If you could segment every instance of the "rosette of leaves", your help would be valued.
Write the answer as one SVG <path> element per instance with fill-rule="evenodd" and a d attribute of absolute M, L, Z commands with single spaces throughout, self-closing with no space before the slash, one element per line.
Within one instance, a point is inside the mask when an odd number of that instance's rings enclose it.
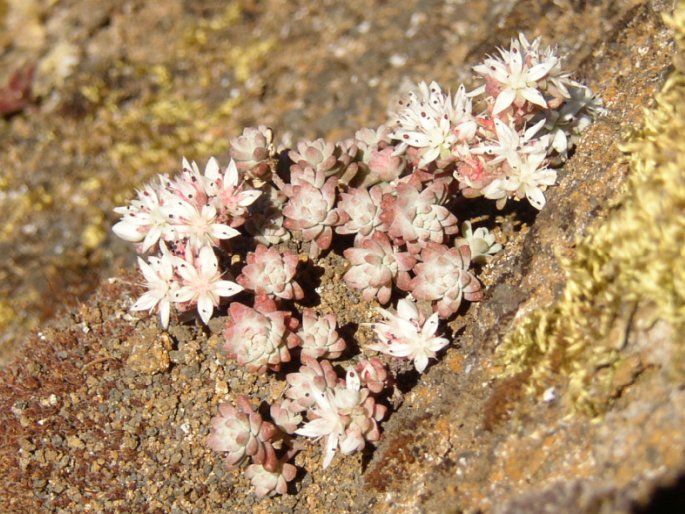
<path fill-rule="evenodd" d="M 272 424 L 263 420 L 260 414 L 254 410 L 246 396 L 238 396 L 237 401 L 237 407 L 229 404 L 222 404 L 219 409 L 219 413 L 211 421 L 211 432 L 206 441 L 207 446 L 217 451 L 226 453 L 225 461 L 228 468 L 232 468 L 239 465 L 248 458 L 252 459 L 253 463 L 263 465 L 268 469 L 276 470 L 278 462 L 271 440 L 278 432 L 277 428 Z"/>
<path fill-rule="evenodd" d="M 300 322 L 288 311 L 280 311 L 272 300 L 264 299 L 254 309 L 237 302 L 230 303 L 229 312 L 230 318 L 224 330 L 225 343 L 223 348 L 228 357 L 234 359 L 249 372 L 260 374 L 264 373 L 267 369 L 278 371 L 284 362 L 289 362 L 291 357 L 289 350 L 300 344 L 300 338 L 294 333 Z"/>
<path fill-rule="evenodd" d="M 280 251 L 274 247 L 267 247 L 261 244 L 254 251 L 247 254 L 246 263 L 236 281 L 246 289 L 252 291 L 257 295 L 261 295 L 288 300 L 300 300 L 305 296 L 301 287 L 294 279 L 299 259 L 296 253 L 289 250 Z"/>

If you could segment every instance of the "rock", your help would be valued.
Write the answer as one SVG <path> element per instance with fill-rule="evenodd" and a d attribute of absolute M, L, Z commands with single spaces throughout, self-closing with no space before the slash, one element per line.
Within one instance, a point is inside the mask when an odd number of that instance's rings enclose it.
<path fill-rule="evenodd" d="M 169 351 L 171 348 L 171 342 L 168 335 L 153 328 L 151 328 L 126 340 L 125 345 L 130 347 L 130 354 L 126 362 L 129 367 L 136 372 L 146 374 L 153 374 L 165 371 L 170 366 L 170 358 Z"/>
<path fill-rule="evenodd" d="M 630 254 L 630 242 L 646 244 L 621 212 L 639 205 L 640 193 L 651 202 L 638 214 L 675 231 L 679 218 L 647 218 L 679 195 L 677 177 L 658 175 L 655 184 L 635 182 L 648 166 L 630 167 L 619 147 L 629 129 L 637 131 L 673 68 L 673 35 L 661 18 L 673 4 L 664 0 L 509 2 L 431 2 L 259 3 L 176 3 L 163 17 L 149 5 L 136 20 L 136 1 L 95 9 L 100 24 L 89 21 L 73 37 L 88 50 L 61 87 L 57 109 L 20 115 L 3 126 L 3 168 L 21 172 L 1 180 L 4 245 L 13 252 L 1 269 L 3 296 L 17 300 L 0 313 L 44 308 L 24 325 L 12 314 L 0 316 L 0 327 L 18 333 L 52 315 L 40 289 L 16 280 L 19 268 L 26 277 L 59 277 L 49 291 L 61 302 L 63 289 L 93 291 L 93 297 L 68 315 L 42 324 L 0 376 L 0 472 L 7 482 L 0 501 L 8 512 L 72 511 L 84 508 L 108 512 L 262 512 L 631 512 L 658 509 L 663 490 L 676 487 L 684 471 L 685 364 L 679 320 L 643 281 L 638 292 L 609 295 L 624 285 L 625 262 L 617 257 L 588 276 L 581 274 L 604 240 Z M 138 293 L 132 272 L 95 287 L 81 272 L 113 274 L 107 263 L 133 262 L 128 249 L 107 240 L 81 249 L 83 227 L 111 221 L 109 210 L 154 170 L 177 167 L 182 152 L 194 158 L 225 151 L 225 140 L 244 124 L 266 123 L 293 139 L 340 133 L 380 122 L 388 99 L 407 76 L 456 85 L 474 63 L 521 30 L 559 44 L 572 69 L 602 97 L 608 112 L 592 125 L 560 173 L 560 184 L 547 192 L 548 205 L 539 213 L 509 211 L 506 249 L 485 267 L 486 298 L 455 322 L 456 344 L 398 402 L 376 451 L 337 460 L 326 472 L 320 468 L 320 445 L 307 443 L 294 462 L 302 470 L 293 487 L 298 494 L 256 500 L 244 475 L 223 468 L 220 456 L 204 447 L 210 420 L 227 395 L 249 394 L 257 404 L 281 394 L 274 382 L 244 374 L 218 354 L 224 317 L 213 320 L 208 332 L 172 319 L 169 335 L 160 331 L 153 316 L 123 314 Z M 339 287 L 339 257 L 331 253 L 325 263 L 320 298 L 327 311 L 345 305 L 345 323 L 367 322 L 370 308 Z M 637 155 L 653 147 L 652 160 L 662 167 L 682 156 L 682 148 L 661 148 L 647 128 Z M 662 241 L 642 250 L 655 274 L 673 270 L 647 252 L 657 248 L 663 257 L 678 241 Z M 665 134 L 671 119 L 662 113 L 646 120 Z M 589 345 L 574 332 L 560 338 L 558 328 L 568 326 L 593 340 Z M 147 49 L 147 31 L 165 45 Z M 620 240 L 621 223 L 635 232 Z M 602 285 L 585 295 L 587 284 Z M 50 161 L 50 175 L 40 171 Z"/>

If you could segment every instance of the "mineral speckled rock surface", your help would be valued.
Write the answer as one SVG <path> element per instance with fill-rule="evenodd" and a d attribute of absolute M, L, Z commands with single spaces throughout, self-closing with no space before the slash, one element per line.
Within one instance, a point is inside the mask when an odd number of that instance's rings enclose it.
<path fill-rule="evenodd" d="M 664 496 L 677 499 L 685 469 L 685 395 L 677 363 L 683 342 L 673 320 L 660 320 L 654 306 L 636 302 L 604 337 L 614 353 L 591 369 L 592 402 L 582 401 L 572 371 L 543 347 L 528 369 L 511 372 L 512 355 L 501 355 L 521 320 L 556 303 L 568 290 L 562 260 L 574 260 L 581 239 L 619 208 L 632 168 L 618 147 L 631 130 L 637 130 L 673 68 L 674 36 L 661 17 L 675 6 L 671 1 L 335 2 L 109 2 L 76 0 L 61 2 L 0 2 L 6 30 L 0 39 L 3 67 L 11 72 L 28 63 L 36 68 L 33 103 L 0 122 L 2 244 L 0 322 L 5 350 L 13 343 L 16 355 L 0 373 L 0 472 L 6 481 L 0 499 L 5 512 L 434 512 L 549 513 L 662 512 Z M 558 45 L 570 68 L 602 97 L 607 112 L 587 130 L 571 159 L 560 170 L 560 184 L 547 192 L 548 205 L 538 214 L 520 206 L 496 213 L 505 248 L 481 272 L 487 295 L 451 324 L 455 342 L 424 376 L 401 384 L 401 405 L 385 423 L 379 448 L 336 460 L 323 472 L 320 444 L 307 442 L 294 461 L 299 471 L 290 495 L 256 500 L 247 479 L 238 471 L 225 471 L 220 455 L 204 447 L 210 420 L 225 397 L 246 394 L 256 403 L 279 397 L 283 383 L 245 373 L 218 353 L 225 316 L 211 320 L 208 330 L 173 320 L 166 335 L 153 317 L 131 315 L 127 309 L 140 292 L 135 273 L 113 269 L 134 259 L 126 247 L 110 239 L 111 209 L 155 172 L 175 169 L 182 154 L 200 160 L 226 151 L 227 139 L 246 125 L 266 123 L 284 138 L 347 136 L 359 127 L 383 122 L 387 103 L 409 80 L 434 79 L 453 87 L 470 76 L 469 67 L 520 30 Z M 341 325 L 371 321 L 374 308 L 340 284 L 343 262 L 335 248 L 323 259 L 316 289 L 323 311 L 337 311 Z M 53 317 L 66 295 L 91 292 L 91 298 Z M 371 334 L 363 328 L 356 333 L 361 345 Z"/>

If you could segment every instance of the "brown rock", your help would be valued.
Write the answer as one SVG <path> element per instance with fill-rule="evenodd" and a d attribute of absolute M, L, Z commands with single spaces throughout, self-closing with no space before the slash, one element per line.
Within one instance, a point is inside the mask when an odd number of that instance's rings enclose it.
<path fill-rule="evenodd" d="M 150 375 L 167 370 L 170 364 L 169 350 L 171 349 L 171 342 L 169 336 L 165 333 L 161 333 L 157 328 L 148 328 L 138 335 L 138 333 L 126 340 L 125 345 L 130 348 L 130 354 L 126 362 L 127 366 L 136 372 Z"/>
<path fill-rule="evenodd" d="M 210 420 L 227 395 L 249 394 L 257 402 L 279 396 L 279 384 L 245 374 L 219 355 L 221 320 L 212 323 L 210 336 L 194 325 L 175 325 L 167 336 L 155 322 L 124 314 L 137 293 L 132 273 L 101 285 L 75 313 L 44 324 L 0 376 L 0 473 L 7 481 L 0 502 L 8 512 L 458 512 L 624 512 L 648 507 L 657 487 L 671 487 L 683 469 L 685 397 L 670 363 L 682 356 L 679 337 L 667 322 L 648 323 L 650 306 L 639 305 L 633 322 L 618 324 L 609 346 L 622 358 L 592 368 L 594 391 L 609 407 L 598 419 L 572 410 L 560 355 L 551 352 L 542 386 L 555 393 L 544 400 L 531 370 L 504 379 L 495 351 L 519 319 L 558 300 L 566 280 L 558 256 L 573 258 L 577 239 L 608 215 L 630 172 L 619 147 L 627 128 L 637 128 L 670 70 L 675 47 L 660 15 L 673 5 L 665 0 L 469 2 L 367 2 L 287 3 L 174 2 L 171 10 L 141 2 L 114 2 L 86 19 L 73 38 L 86 49 L 78 69 L 49 102 L 0 126 L 3 137 L 0 167 L 19 172 L 0 179 L 3 248 L 10 252 L 0 265 L 1 296 L 15 299 L 11 305 L 0 302 L 0 327 L 7 334 L 24 334 L 40 320 L 51 319 L 64 294 L 93 292 L 98 275 L 132 259 L 128 247 L 106 239 L 97 247 L 82 247 L 83 226 L 111 224 L 110 209 L 147 176 L 177 167 L 181 153 L 197 159 L 225 151 L 225 141 L 245 124 L 266 123 L 292 138 L 351 134 L 356 128 L 381 122 L 385 106 L 407 76 L 455 84 L 470 75 L 469 66 L 520 30 L 558 44 L 573 69 L 603 98 L 608 112 L 592 126 L 560 173 L 560 185 L 548 191 L 548 204 L 542 212 L 505 213 L 506 250 L 485 267 L 486 298 L 455 323 L 456 345 L 402 397 L 402 406 L 383 426 L 384 436 L 376 451 L 336 460 L 330 469 L 321 471 L 321 444 L 306 442 L 294 461 L 302 470 L 294 486 L 298 494 L 255 500 L 243 475 L 223 468 L 220 456 L 204 447 Z M 371 308 L 340 287 L 340 258 L 333 253 L 325 258 L 321 304 L 328 312 L 343 306 L 344 323 L 368 322 Z M 57 5 L 46 38 L 78 25 L 79 0 Z"/>

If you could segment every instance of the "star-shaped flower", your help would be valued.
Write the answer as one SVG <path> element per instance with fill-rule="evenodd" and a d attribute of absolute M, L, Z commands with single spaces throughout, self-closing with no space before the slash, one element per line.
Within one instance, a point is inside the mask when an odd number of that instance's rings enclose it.
<path fill-rule="evenodd" d="M 177 268 L 178 273 L 183 279 L 182 286 L 174 293 L 173 298 L 175 302 L 196 304 L 200 317 L 205 324 L 211 319 L 214 307 L 219 305 L 220 297 L 230 297 L 243 290 L 241 286 L 231 281 L 221 279 L 221 274 L 218 269 L 217 259 L 211 247 L 203 246 L 196 259 L 182 259 Z"/>

